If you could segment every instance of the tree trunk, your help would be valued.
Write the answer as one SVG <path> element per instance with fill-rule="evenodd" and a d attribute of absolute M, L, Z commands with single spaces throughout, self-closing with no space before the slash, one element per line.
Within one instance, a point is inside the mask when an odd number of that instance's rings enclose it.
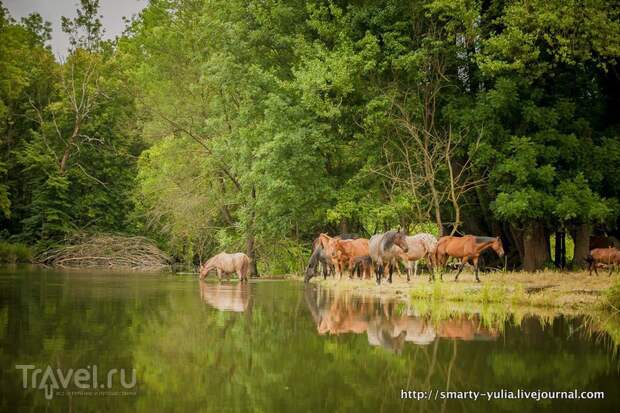
<path fill-rule="evenodd" d="M 550 260 L 547 238 L 543 224 L 540 222 L 532 222 L 527 226 L 523 240 L 524 250 L 523 269 L 527 271 L 534 271 L 543 268 L 545 263 Z"/>
<path fill-rule="evenodd" d="M 577 226 L 571 232 L 574 242 L 574 249 L 573 266 L 579 268 L 584 267 L 586 263 L 585 259 L 589 253 L 591 228 L 589 224 L 581 224 Z"/>
<path fill-rule="evenodd" d="M 256 190 L 253 184 L 251 192 L 252 201 L 251 218 L 250 225 L 248 229 L 246 244 L 246 253 L 251 260 L 250 267 L 250 277 L 260 277 L 258 272 L 255 248 L 254 221 L 255 223 L 255 211 L 254 207 L 256 203 Z"/>
<path fill-rule="evenodd" d="M 516 266 L 522 266 L 524 261 L 525 254 L 524 252 L 523 241 L 524 237 L 523 235 L 523 231 L 518 229 L 514 226 L 508 223 L 510 232 L 509 233 L 511 237 L 512 243 L 515 247 L 517 251 L 519 260 Z"/>
<path fill-rule="evenodd" d="M 561 230 L 560 231 L 556 231 L 555 236 L 555 244 L 554 259 L 556 267 L 561 269 L 565 268 L 566 264 L 565 236 L 565 232 Z"/>
<path fill-rule="evenodd" d="M 69 138 L 66 145 L 63 155 L 61 159 L 59 167 L 60 175 L 64 175 L 66 167 L 66 165 L 70 155 L 71 149 L 77 138 L 80 132 L 80 121 L 76 120 L 72 134 Z"/>

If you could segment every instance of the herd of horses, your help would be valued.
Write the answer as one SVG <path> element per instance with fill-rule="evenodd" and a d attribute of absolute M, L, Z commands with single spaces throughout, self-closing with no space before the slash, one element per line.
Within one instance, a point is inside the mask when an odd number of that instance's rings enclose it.
<path fill-rule="evenodd" d="M 305 274 L 306 283 L 316 275 L 320 266 L 324 279 L 331 274 L 341 279 L 344 272 L 349 271 L 349 278 L 353 278 L 357 274 L 358 278 L 371 278 L 373 272 L 378 285 L 385 276 L 390 284 L 394 270 L 400 272 L 400 263 L 406 268 L 407 281 L 417 275 L 418 261 L 424 258 L 429 270 L 429 281 L 435 280 L 435 269 L 438 269 L 441 280 L 449 257 L 458 258 L 461 262 L 454 280 L 457 280 L 465 265 L 471 260 L 474 268 L 476 281 L 480 282 L 478 264 L 481 253 L 489 248 L 495 251 L 501 259 L 504 255 L 504 249 L 500 238 L 468 235 L 460 237 L 452 236 L 443 236 L 438 239 L 432 234 L 424 233 L 408 236 L 403 230 L 374 234 L 370 239 L 356 238 L 346 235 L 332 237 L 323 233 L 313 241 L 313 250 Z"/>
<path fill-rule="evenodd" d="M 469 235 L 461 236 L 443 236 L 438 239 L 433 234 L 421 233 L 409 237 L 403 230 L 393 231 L 373 235 L 370 239 L 358 238 L 348 235 L 330 236 L 324 233 L 320 234 L 313 242 L 312 253 L 305 271 L 304 281 L 307 282 L 316 275 L 320 266 L 324 279 L 331 275 L 340 279 L 347 270 L 350 278 L 371 278 L 373 274 L 378 285 L 385 276 L 390 284 L 395 270 L 400 274 L 400 264 L 404 266 L 408 283 L 412 276 L 417 276 L 419 260 L 425 259 L 429 271 L 429 281 L 435 280 L 435 270 L 439 270 L 441 280 L 449 258 L 460 259 L 460 264 L 454 280 L 456 281 L 467 262 L 472 261 L 476 281 L 480 283 L 479 274 L 479 259 L 482 252 L 489 249 L 495 251 L 500 258 L 505 255 L 501 238 Z M 200 269 L 200 280 L 204 279 L 210 271 L 215 270 L 219 280 L 225 275 L 236 273 L 242 282 L 247 282 L 251 259 L 244 253 L 230 253 L 222 252 L 209 259 Z M 586 258 L 591 276 L 593 269 L 598 276 L 598 267 L 608 267 L 610 276 L 614 268 L 620 267 L 620 251 L 614 247 L 592 249 Z"/>

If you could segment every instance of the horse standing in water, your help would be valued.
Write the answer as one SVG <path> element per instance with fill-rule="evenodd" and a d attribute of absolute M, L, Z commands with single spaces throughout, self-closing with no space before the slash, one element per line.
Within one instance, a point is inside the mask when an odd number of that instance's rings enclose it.
<path fill-rule="evenodd" d="M 504 252 L 502 243 L 500 237 L 488 237 L 468 235 L 462 237 L 448 236 L 441 237 L 438 242 L 436 250 L 436 263 L 441 266 L 440 278 L 442 278 L 444 267 L 448 257 L 460 258 L 462 263 L 455 277 L 456 282 L 464 266 L 471 257 L 474 265 L 476 282 L 480 282 L 479 275 L 478 261 L 481 253 L 486 249 L 491 248 L 497 253 L 500 258 L 504 256 Z"/>
<path fill-rule="evenodd" d="M 418 261 L 423 258 L 427 260 L 430 273 L 429 278 L 430 281 L 433 271 L 435 254 L 438 242 L 434 235 L 427 233 L 420 233 L 413 236 L 407 236 L 406 241 L 408 248 L 408 252 L 401 251 L 399 257 L 405 266 L 407 273 L 407 280 L 409 283 L 413 265 L 413 275 L 417 276 Z"/>
<path fill-rule="evenodd" d="M 406 240 L 406 233 L 403 231 L 388 231 L 388 232 L 372 236 L 369 241 L 369 254 L 375 267 L 376 283 L 380 285 L 385 266 L 390 264 L 402 252 L 408 252 L 408 246 Z M 388 282 L 392 283 L 393 266 L 390 265 Z"/>
<path fill-rule="evenodd" d="M 219 281 L 221 281 L 223 274 L 229 275 L 234 272 L 237 274 L 241 282 L 248 281 L 247 275 L 249 270 L 250 259 L 245 253 L 235 253 L 231 254 L 224 252 L 222 252 L 209 259 L 202 267 L 200 271 L 200 280 L 204 279 L 211 270 L 216 270 Z"/>

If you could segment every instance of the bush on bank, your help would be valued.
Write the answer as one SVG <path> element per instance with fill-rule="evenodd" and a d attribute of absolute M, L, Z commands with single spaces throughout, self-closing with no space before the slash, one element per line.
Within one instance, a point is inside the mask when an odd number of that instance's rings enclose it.
<path fill-rule="evenodd" d="M 11 243 L 4 241 L 0 241 L 0 263 L 27 263 L 32 262 L 33 254 L 31 249 L 27 245 L 19 243 Z"/>

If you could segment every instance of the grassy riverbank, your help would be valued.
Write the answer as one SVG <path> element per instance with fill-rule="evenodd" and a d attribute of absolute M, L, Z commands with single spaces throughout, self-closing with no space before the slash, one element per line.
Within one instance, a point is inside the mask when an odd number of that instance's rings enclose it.
<path fill-rule="evenodd" d="M 4 241 L 0 241 L 0 263 L 6 263 L 10 264 L 19 263 L 27 263 L 32 262 L 33 256 L 32 250 L 28 246 L 24 244 L 18 243 L 9 243 Z"/>
<path fill-rule="evenodd" d="M 336 289 L 349 290 L 356 293 L 394 296 L 415 301 L 441 301 L 488 304 L 499 304 L 509 306 L 520 306 L 580 311 L 617 307 L 620 296 L 620 278 L 617 274 L 611 277 L 607 275 L 589 276 L 587 272 L 567 272 L 546 271 L 533 273 L 519 272 L 496 273 L 481 276 L 483 282 L 477 283 L 471 273 L 465 273 L 461 275 L 458 282 L 453 282 L 454 274 L 446 274 L 443 281 L 429 282 L 427 274 L 417 278 L 408 283 L 395 275 L 393 284 L 384 282 L 378 287 L 373 280 L 351 280 L 345 277 L 341 280 L 314 278 L 313 282 Z"/>

